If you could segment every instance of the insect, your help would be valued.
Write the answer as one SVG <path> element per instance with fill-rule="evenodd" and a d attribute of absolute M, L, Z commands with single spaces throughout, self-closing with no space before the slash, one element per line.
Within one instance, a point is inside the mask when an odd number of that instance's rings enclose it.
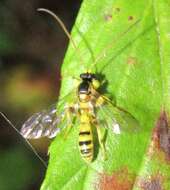
<path fill-rule="evenodd" d="M 120 130 L 124 128 L 130 130 L 136 130 L 138 127 L 138 123 L 134 117 L 127 112 L 115 106 L 110 99 L 100 92 L 99 90 L 104 84 L 104 82 L 99 80 L 97 74 L 89 71 L 85 71 L 84 73 L 81 73 L 79 79 L 77 79 L 79 83 L 75 89 L 69 93 L 67 97 L 74 92 L 74 99 L 68 101 L 68 98 L 64 98 L 58 102 L 57 106 L 52 106 L 51 108 L 35 114 L 26 121 L 23 125 L 21 129 L 21 133 L 25 139 L 34 139 L 42 137 L 52 138 L 56 136 L 64 129 L 64 136 L 66 137 L 71 129 L 74 125 L 75 119 L 79 120 L 79 134 L 78 145 L 81 157 L 88 163 L 92 162 L 94 158 L 95 145 L 94 140 L 93 128 L 95 128 L 97 133 L 99 145 L 100 145 L 104 159 L 106 159 L 106 153 L 104 141 L 104 136 L 101 130 L 103 126 L 105 129 L 109 128 L 115 133 L 120 134 Z M 43 11 L 48 13 L 55 17 L 75 47 L 75 44 L 70 35 L 67 31 L 64 25 L 60 19 L 50 11 L 46 9 L 39 9 L 39 11 Z M 63 104 L 67 104 L 63 107 Z"/>

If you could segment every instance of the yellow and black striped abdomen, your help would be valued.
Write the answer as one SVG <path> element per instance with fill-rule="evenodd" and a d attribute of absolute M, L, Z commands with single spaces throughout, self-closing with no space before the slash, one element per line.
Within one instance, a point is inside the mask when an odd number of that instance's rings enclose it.
<path fill-rule="evenodd" d="M 91 126 L 92 128 L 90 121 L 89 123 L 89 118 L 86 118 L 88 120 L 81 122 L 80 122 L 79 139 L 79 147 L 80 153 L 82 157 L 85 161 L 90 162 L 93 160 L 93 154 L 94 150 L 93 145 L 93 136 Z M 86 116 L 84 115 L 80 117 L 83 117 L 83 121 L 85 118 Z"/>

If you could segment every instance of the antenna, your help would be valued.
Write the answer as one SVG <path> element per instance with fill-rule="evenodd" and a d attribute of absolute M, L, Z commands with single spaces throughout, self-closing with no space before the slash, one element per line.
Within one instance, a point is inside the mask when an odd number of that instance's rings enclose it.
<path fill-rule="evenodd" d="M 140 19 L 138 19 L 138 20 L 128 27 L 126 30 L 119 34 L 119 36 L 117 36 L 115 40 L 115 38 L 111 41 L 112 42 L 108 44 L 102 51 L 102 52 L 99 53 L 95 59 L 94 63 L 92 64 L 93 68 L 97 63 L 97 62 L 106 56 L 105 53 L 106 55 L 106 50 L 107 50 L 112 47 L 113 42 L 116 43 L 117 42 L 130 31 L 133 27 L 139 23 Z"/>
<path fill-rule="evenodd" d="M 101 52 L 97 55 L 93 64 L 91 64 L 90 69 L 87 70 L 91 70 L 93 66 L 94 67 L 95 67 L 98 61 L 105 57 L 106 51 L 110 48 L 112 47 L 113 41 L 115 44 L 119 40 L 130 31 L 133 27 L 139 23 L 140 19 L 139 19 L 131 25 L 123 32 L 118 35 L 120 36 L 115 38 L 101 51 L 103 52 Z M 75 42 L 74 41 L 64 24 L 62 20 L 55 14 L 51 11 L 47 9 L 43 8 L 38 8 L 37 11 L 44 12 L 48 13 L 49 14 L 53 17 L 55 18 L 55 19 L 59 24 L 71 42 L 75 50 L 76 51 L 78 52 L 80 61 L 82 62 L 80 63 L 83 63 L 83 59 L 81 57 Z"/>
<path fill-rule="evenodd" d="M 19 131 L 12 123 L 5 115 L 4 113 L 0 112 L 0 113 L 2 116 L 13 129 L 22 137 L 29 146 L 33 152 L 35 154 L 45 167 L 46 168 L 47 168 L 47 164 L 46 163 L 42 158 L 37 152 L 35 149 L 27 139 L 23 138 L 22 134 L 19 132 Z"/>
<path fill-rule="evenodd" d="M 78 54 L 79 52 L 78 48 L 77 48 L 76 44 L 71 36 L 71 34 L 70 34 L 65 26 L 65 24 L 63 22 L 56 14 L 49 10 L 44 8 L 38 8 L 37 11 L 41 12 L 45 12 L 52 16 L 58 23 L 61 27 L 72 44 L 76 52 L 77 50 Z M 81 54 L 79 54 L 79 58 L 81 62 L 82 63 L 83 63 L 82 59 L 80 55 Z"/>

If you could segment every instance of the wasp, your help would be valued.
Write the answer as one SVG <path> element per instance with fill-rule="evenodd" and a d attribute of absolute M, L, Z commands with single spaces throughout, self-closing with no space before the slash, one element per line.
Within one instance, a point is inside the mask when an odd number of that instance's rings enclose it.
<path fill-rule="evenodd" d="M 81 157 L 88 163 L 92 162 L 94 159 L 94 154 L 95 148 L 93 128 L 95 128 L 97 133 L 98 141 L 101 148 L 104 159 L 106 159 L 106 152 L 105 147 L 104 136 L 101 129 L 103 128 L 110 128 L 113 133 L 120 134 L 121 129 L 124 128 L 135 130 L 138 128 L 138 123 L 134 117 L 129 113 L 119 108 L 115 105 L 112 102 L 108 97 L 101 93 L 99 89 L 100 89 L 105 82 L 98 80 L 98 75 L 89 71 L 80 74 L 79 79 L 76 79 L 80 82 L 72 93 L 75 93 L 74 100 L 70 101 L 70 102 L 65 98 L 58 102 L 57 106 L 52 106 L 51 108 L 35 114 L 26 121 L 23 125 L 20 132 L 24 138 L 29 139 L 36 139 L 42 137 L 54 138 L 59 133 L 64 130 L 64 138 L 66 138 L 69 132 L 74 125 L 75 119 L 79 120 L 79 134 L 78 145 Z M 65 32 L 65 27 L 61 20 L 55 15 L 51 11 L 44 9 L 40 9 L 40 11 L 44 11 L 50 14 L 55 17 Z M 74 42 L 71 38 L 67 30 L 66 33 L 73 43 L 74 46 Z M 65 105 L 64 107 L 59 105 L 63 105 L 63 101 Z M 63 126 L 65 127 L 60 127 L 61 123 Z M 66 123 L 64 125 L 62 123 Z"/>

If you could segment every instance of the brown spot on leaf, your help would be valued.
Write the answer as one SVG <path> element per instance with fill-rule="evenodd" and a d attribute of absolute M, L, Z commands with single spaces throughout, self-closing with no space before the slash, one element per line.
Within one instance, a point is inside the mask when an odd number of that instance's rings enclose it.
<path fill-rule="evenodd" d="M 115 10 L 118 12 L 120 12 L 120 8 L 118 6 Z"/>
<path fill-rule="evenodd" d="M 169 162 L 170 160 L 170 130 L 169 119 L 167 114 L 164 110 L 160 115 L 160 116 L 157 122 L 156 127 L 154 131 L 153 138 L 154 143 L 158 149 L 160 149 L 165 153 L 166 159 L 168 159 Z"/>
<path fill-rule="evenodd" d="M 106 174 L 102 174 L 100 177 L 100 181 L 99 184 L 98 184 L 96 189 L 99 190 L 128 190 L 132 188 L 133 187 L 133 183 L 135 178 L 136 177 L 128 172 L 128 171 L 129 170 L 125 168 L 116 172 L 112 175 L 111 176 Z"/>
<path fill-rule="evenodd" d="M 129 65 L 133 65 L 137 63 L 137 58 L 135 57 L 128 57 L 127 62 Z"/>
<path fill-rule="evenodd" d="M 134 19 L 134 17 L 133 16 L 129 16 L 128 19 L 130 21 Z"/>
<path fill-rule="evenodd" d="M 151 177 L 145 180 L 142 180 L 140 184 L 140 188 L 142 188 L 144 190 L 163 190 L 162 186 L 162 182 L 161 177 L 157 176 L 153 176 L 155 177 Z"/>
<path fill-rule="evenodd" d="M 106 14 L 105 13 L 104 18 L 106 21 L 111 21 L 112 19 L 112 15 L 110 14 Z"/>

